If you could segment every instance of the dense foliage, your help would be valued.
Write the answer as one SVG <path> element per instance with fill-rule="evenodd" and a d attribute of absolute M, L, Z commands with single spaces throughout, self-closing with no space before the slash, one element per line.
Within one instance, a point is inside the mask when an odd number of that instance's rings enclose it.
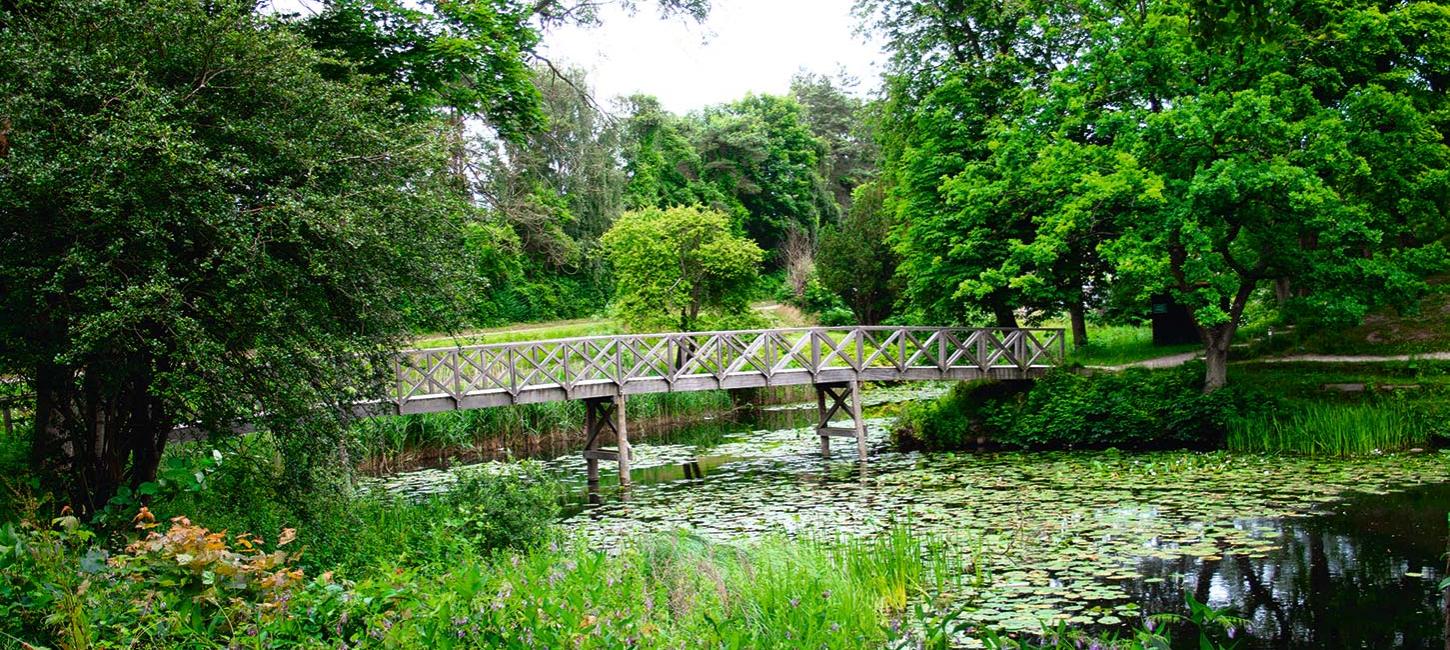
<path fill-rule="evenodd" d="M 614 306 L 621 318 L 635 330 L 698 331 L 703 322 L 722 329 L 751 324 L 753 319 L 748 301 L 764 254 L 753 241 L 732 233 L 726 214 L 702 207 L 677 207 L 665 209 L 652 208 L 624 213 L 604 237 L 603 242 L 618 279 Z"/>
<path fill-rule="evenodd" d="M 1264 395 L 1243 388 L 1202 393 L 1202 364 L 1190 364 L 1177 368 L 1162 370 L 1131 369 L 1120 373 L 1083 374 L 1071 371 L 1053 372 L 1039 381 L 1016 384 L 997 382 L 959 384 L 939 401 L 913 405 L 903 415 L 896 435 L 899 445 L 948 451 L 990 446 L 1024 449 L 1102 449 L 1208 448 L 1221 446 L 1233 421 L 1268 410 L 1270 403 Z"/>
<path fill-rule="evenodd" d="M 625 168 L 629 177 L 625 201 L 630 208 L 702 205 L 727 213 L 738 227 L 766 251 L 776 251 L 793 230 L 812 234 L 839 211 L 823 175 L 826 165 L 827 145 L 808 128 L 800 105 L 791 98 L 752 94 L 741 100 L 682 117 L 664 112 L 655 99 L 635 96 L 627 104 Z"/>
<path fill-rule="evenodd" d="M 318 71 L 325 58 L 283 24 L 254 14 L 251 2 L 196 3 L 185 0 L 143 4 L 98 0 L 52 6 L 24 2 L 0 15 L 0 85 L 9 146 L 0 164 L 0 368 L 31 380 L 38 395 L 34 457 L 82 513 L 95 512 L 125 483 L 133 489 L 153 476 L 172 427 L 187 420 L 223 430 L 235 419 L 265 412 L 281 427 L 311 420 L 314 430 L 329 418 L 317 407 L 365 395 L 409 324 L 402 295 L 457 291 L 460 275 L 453 265 L 464 204 L 451 189 L 437 122 L 406 119 L 376 88 L 355 79 L 331 80 Z"/>
<path fill-rule="evenodd" d="M 1445 118 L 1450 7 L 1439 2 L 1373 3 L 1276 0 L 1249 12 L 1211 11 L 1213 3 L 1179 0 L 1134 3 L 919 3 L 896 0 L 864 0 L 858 8 L 893 51 L 882 123 L 888 208 L 893 214 L 907 302 L 934 320 L 959 322 L 990 313 L 999 325 L 1013 324 L 1018 306 L 1044 314 L 1069 311 L 1079 343 L 1085 339 L 1084 311 L 1109 291 L 1136 302 L 1163 291 L 1191 309 L 1207 346 L 1206 387 L 1223 385 L 1228 346 L 1255 290 L 1274 285 L 1283 315 L 1304 324 L 1351 324 L 1380 304 L 1407 304 L 1425 291 L 1425 276 L 1445 266 L 1450 182 L 1450 123 Z"/>

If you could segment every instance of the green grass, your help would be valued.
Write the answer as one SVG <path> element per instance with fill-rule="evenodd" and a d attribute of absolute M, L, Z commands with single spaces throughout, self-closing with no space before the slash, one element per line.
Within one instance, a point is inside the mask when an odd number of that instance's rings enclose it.
<path fill-rule="evenodd" d="M 55 595 L 42 610 L 34 599 L 21 598 L 0 627 L 11 638 L 49 645 L 124 647 L 337 647 L 452 648 L 493 647 L 592 648 L 823 648 L 916 647 L 908 604 L 929 601 L 958 576 L 970 574 L 956 549 L 917 537 L 900 526 L 872 540 L 846 542 L 770 537 L 745 545 L 725 545 L 683 533 L 627 540 L 610 552 L 583 541 L 493 556 L 465 556 L 442 564 L 373 566 L 368 574 L 352 581 L 329 573 L 298 573 L 279 588 L 224 592 L 225 597 L 191 597 L 223 590 L 207 580 L 208 567 L 227 568 L 239 563 L 224 553 L 171 561 L 189 537 L 176 536 L 161 552 L 114 549 L 119 561 L 83 572 L 80 548 L 65 545 L 67 532 L 36 531 L 21 532 L 24 550 L 45 551 L 53 562 L 6 565 L 32 572 Z M 295 559 L 279 551 L 279 561 L 261 550 L 242 552 L 246 561 L 284 569 Z M 225 544 L 232 538 L 224 533 L 209 545 Z M 170 580 L 171 588 L 153 589 L 161 580 Z"/>
<path fill-rule="evenodd" d="M 1377 403 L 1351 404 L 1295 403 L 1273 413 L 1261 416 L 1230 421 L 1227 445 L 1231 451 L 1278 453 L 1282 452 L 1321 456 L 1344 457 L 1405 450 L 1426 445 L 1428 441 L 1427 429 L 1419 422 L 1418 412 L 1408 404 L 1397 401 L 1384 401 Z"/>
<path fill-rule="evenodd" d="M 518 324 L 500 328 L 473 331 L 456 335 L 430 335 L 414 340 L 418 348 L 434 348 L 566 338 L 619 334 L 624 332 L 622 325 L 609 318 L 592 318 L 531 324 Z"/>
<path fill-rule="evenodd" d="M 1067 345 L 1068 362 L 1094 366 L 1113 366 L 1186 352 L 1202 350 L 1202 345 L 1192 344 L 1159 347 L 1153 345 L 1151 328 L 1145 325 L 1088 325 L 1088 345 L 1080 348 L 1072 345 L 1069 324 L 1064 321 L 1048 321 L 1041 326 L 1065 328 L 1064 334 L 1069 337 Z"/>
<path fill-rule="evenodd" d="M 581 430 L 584 422 L 584 403 L 576 400 L 402 416 L 370 418 L 357 421 L 350 428 L 349 451 L 354 458 L 373 470 L 393 470 L 411 454 L 422 451 L 466 454 L 479 451 L 485 446 L 495 448 L 510 438 L 556 433 L 572 434 Z M 728 391 L 700 391 L 696 392 L 640 394 L 630 398 L 626 416 L 633 421 L 658 420 L 726 411 L 735 406 Z"/>

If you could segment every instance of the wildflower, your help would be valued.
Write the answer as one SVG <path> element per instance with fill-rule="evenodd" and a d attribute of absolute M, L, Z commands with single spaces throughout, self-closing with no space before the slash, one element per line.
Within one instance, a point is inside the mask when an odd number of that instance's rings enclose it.
<path fill-rule="evenodd" d="M 829 629 L 833 633 L 839 632 L 841 626 L 838 622 L 833 622 Z"/>
<path fill-rule="evenodd" d="M 789 603 L 792 608 L 796 608 L 799 606 L 800 600 L 798 597 L 790 599 Z"/>
<path fill-rule="evenodd" d="M 1145 619 L 1145 629 L 1150 633 L 1154 631 L 1155 627 L 1155 621 L 1151 618 Z"/>
<path fill-rule="evenodd" d="M 1230 639 L 1234 639 L 1236 635 L 1236 627 L 1230 626 L 1227 630 L 1227 634 Z"/>

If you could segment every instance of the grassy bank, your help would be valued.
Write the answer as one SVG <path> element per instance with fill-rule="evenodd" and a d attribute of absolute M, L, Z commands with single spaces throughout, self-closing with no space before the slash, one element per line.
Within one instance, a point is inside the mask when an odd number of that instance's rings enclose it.
<path fill-rule="evenodd" d="M 1203 365 L 1196 361 L 1176 368 L 1087 373 L 1061 370 L 1033 383 L 964 383 L 937 401 L 904 407 L 896 429 L 897 444 L 908 449 L 951 450 L 997 447 L 1024 449 L 1122 448 L 1137 449 L 1186 447 L 1341 456 L 1397 451 L 1450 443 L 1450 362 L 1419 362 L 1338 364 L 1237 363 L 1231 366 L 1228 387 L 1207 395 L 1202 394 Z"/>
<path fill-rule="evenodd" d="M 584 402 L 566 401 L 360 420 L 352 425 L 349 432 L 349 453 L 367 473 L 380 474 L 415 465 L 441 462 L 448 459 L 471 460 L 503 457 L 502 449 L 533 453 L 561 452 L 583 443 Z M 706 414 L 717 414 L 754 405 L 810 400 L 809 387 L 779 387 L 774 389 L 640 394 L 628 399 L 626 415 L 634 429 L 644 432 L 682 422 L 693 421 Z"/>
<path fill-rule="evenodd" d="M 50 524 L 28 517 L 0 528 L 0 646 L 255 648 L 320 647 L 452 648 L 456 647 L 533 648 L 868 648 L 915 642 L 908 604 L 926 602 L 967 571 L 955 549 L 918 538 L 900 526 L 875 539 L 852 541 L 770 538 L 746 545 L 726 545 L 679 533 L 628 541 L 610 552 L 572 540 L 560 540 L 549 518 L 517 518 L 535 506 L 548 506 L 547 494 L 508 478 L 492 477 L 462 488 L 462 494 L 418 504 L 369 500 L 350 503 L 363 514 L 351 523 L 352 541 L 290 525 L 265 535 L 227 533 L 254 522 L 205 501 L 236 497 L 209 489 L 202 501 L 183 499 L 161 505 L 164 510 L 191 506 L 205 512 L 196 519 L 141 510 L 131 526 L 114 533 L 90 529 L 65 515 Z"/>

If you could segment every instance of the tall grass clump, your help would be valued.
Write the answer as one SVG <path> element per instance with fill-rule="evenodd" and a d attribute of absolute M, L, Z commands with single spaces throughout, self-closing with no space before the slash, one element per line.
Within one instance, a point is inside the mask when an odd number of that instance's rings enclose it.
<path fill-rule="evenodd" d="M 1426 427 L 1422 426 L 1415 411 L 1402 402 L 1388 400 L 1364 404 L 1341 404 L 1299 403 L 1287 410 L 1279 410 L 1255 417 L 1238 418 L 1231 421 L 1227 443 L 1229 450 L 1244 452 L 1293 453 L 1309 455 L 1346 457 L 1373 453 L 1404 450 L 1425 445 L 1427 441 Z"/>
<path fill-rule="evenodd" d="M 484 447 L 496 448 L 501 441 L 512 438 L 550 434 L 578 434 L 583 428 L 584 406 L 582 401 L 560 401 L 480 409 L 364 419 L 354 423 L 350 429 L 349 452 L 357 461 L 374 468 L 392 468 L 410 454 L 432 451 L 482 451 Z M 731 395 L 725 391 L 644 394 L 631 397 L 628 402 L 628 417 L 635 421 L 662 421 L 677 417 L 727 411 L 734 407 Z"/>

